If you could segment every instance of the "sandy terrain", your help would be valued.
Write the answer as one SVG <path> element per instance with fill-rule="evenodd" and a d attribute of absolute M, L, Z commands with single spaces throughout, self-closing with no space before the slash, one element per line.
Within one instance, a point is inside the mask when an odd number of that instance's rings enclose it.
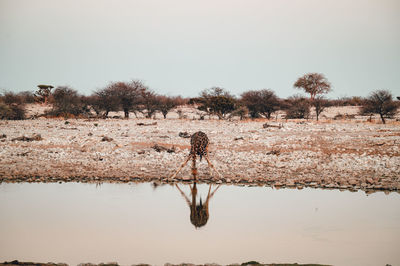
<path fill-rule="evenodd" d="M 210 171 L 205 160 L 198 163 L 199 179 L 205 182 L 269 185 L 277 187 L 314 187 L 372 191 L 377 190 L 400 191 L 400 123 L 393 120 L 385 124 L 365 122 L 366 118 L 359 117 L 352 120 L 341 120 L 323 119 L 319 122 L 311 121 L 287 121 L 278 119 L 270 122 L 265 120 L 245 121 L 193 120 L 197 112 L 184 109 L 187 119 L 177 119 L 177 113 L 170 114 L 168 119 L 145 119 L 141 118 L 96 120 L 72 119 L 43 119 L 19 121 L 0 121 L 0 182 L 49 182 L 68 181 L 91 182 L 116 181 L 120 182 L 145 181 L 169 182 L 190 180 L 190 163 L 173 181 L 167 177 L 182 163 L 189 152 L 190 139 L 179 137 L 180 132 L 193 133 L 200 130 L 206 132 L 210 140 L 210 159 L 222 175 L 222 179 Z M 321 115 L 329 119 L 337 114 L 357 114 L 356 107 L 347 107 L 342 110 L 331 108 Z M 171 153 L 164 151 L 158 152 L 152 147 L 156 144 L 169 148 L 175 147 L 175 152 Z M 31 137 L 36 134 L 40 134 L 41 140 L 28 141 L 12 139 L 23 136 Z M 266 122 L 274 127 L 262 127 Z M 110 139 L 103 141 L 104 136 Z"/>

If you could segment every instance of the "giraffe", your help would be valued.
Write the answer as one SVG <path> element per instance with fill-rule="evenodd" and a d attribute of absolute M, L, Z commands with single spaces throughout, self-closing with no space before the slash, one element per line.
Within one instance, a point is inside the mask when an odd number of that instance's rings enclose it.
<path fill-rule="evenodd" d="M 200 162 L 204 156 L 209 166 L 210 167 L 215 171 L 216 171 L 219 176 L 221 176 L 221 175 L 210 161 L 208 157 L 208 150 L 209 140 L 207 136 L 204 132 L 200 131 L 198 131 L 191 136 L 191 147 L 190 152 L 188 156 L 184 162 L 178 169 L 170 178 L 174 178 L 187 163 L 191 158 L 192 160 L 192 172 L 195 179 L 196 181 L 197 172 L 196 163 L 197 155 L 200 156 Z"/>
<path fill-rule="evenodd" d="M 189 185 L 191 192 L 192 199 L 191 202 L 186 195 L 176 183 L 175 185 L 181 194 L 185 199 L 190 209 L 190 222 L 194 225 L 196 229 L 205 225 L 209 218 L 209 211 L 208 209 L 210 200 L 218 189 L 219 189 L 221 185 L 219 185 L 215 188 L 213 192 L 211 192 L 212 185 L 210 184 L 206 200 L 203 205 L 202 201 L 200 197 L 200 204 L 197 204 L 196 199 L 197 194 L 196 179 L 196 173 L 194 170 L 192 173 L 194 177 L 193 187 Z"/>

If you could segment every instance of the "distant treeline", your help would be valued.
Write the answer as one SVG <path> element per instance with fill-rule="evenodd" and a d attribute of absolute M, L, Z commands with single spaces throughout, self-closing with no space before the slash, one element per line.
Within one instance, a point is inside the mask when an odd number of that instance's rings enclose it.
<path fill-rule="evenodd" d="M 169 96 L 157 94 L 142 82 L 137 80 L 129 82 L 112 82 L 107 86 L 94 92 L 89 96 L 80 95 L 76 90 L 67 86 L 54 87 L 50 85 L 38 85 L 38 89 L 34 92 L 29 91 L 17 93 L 7 91 L 0 94 L 0 118 L 14 120 L 25 119 L 25 105 L 29 103 L 51 104 L 52 108 L 43 115 L 50 117 L 92 117 L 107 118 L 110 112 L 123 111 L 126 119 L 132 113 L 136 116 L 140 113 L 149 118 L 154 117 L 156 113 L 161 113 L 165 119 L 168 113 L 179 105 L 192 105 L 199 110 L 200 120 L 207 116 L 214 116 L 220 119 L 228 119 L 233 117 L 246 118 L 270 118 L 276 111 L 281 110 L 285 111 L 287 119 L 308 119 L 312 106 L 318 121 L 320 113 L 327 107 L 334 106 L 361 106 L 361 114 L 368 115 L 379 114 L 384 124 L 386 118 L 393 117 L 400 105 L 398 101 L 393 100 L 392 94 L 385 90 L 378 90 L 371 93 L 369 97 L 364 98 L 357 96 L 334 99 L 328 99 L 323 96 L 331 90 L 330 84 L 322 74 L 316 73 L 309 73 L 298 79 L 293 87 L 303 90 L 311 96 L 309 98 L 299 95 L 295 95 L 284 99 L 277 97 L 274 91 L 269 89 L 244 91 L 238 98 L 234 96 L 228 91 L 219 87 L 213 87 L 202 91 L 198 97 L 192 98 L 184 98 L 180 96 Z"/>

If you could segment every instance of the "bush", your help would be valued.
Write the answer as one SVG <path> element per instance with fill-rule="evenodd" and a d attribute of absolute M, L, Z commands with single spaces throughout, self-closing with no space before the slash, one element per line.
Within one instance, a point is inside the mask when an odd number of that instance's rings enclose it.
<path fill-rule="evenodd" d="M 71 88 L 66 86 L 62 87 L 57 87 L 52 94 L 51 101 L 53 105 L 53 109 L 49 112 L 47 112 L 47 115 L 58 116 L 62 116 L 66 117 L 77 116 L 88 112 L 84 104 L 81 100 L 80 94 L 78 95 L 77 91 Z"/>
<path fill-rule="evenodd" d="M 181 99 L 176 97 L 160 96 L 158 96 L 158 100 L 157 102 L 158 104 L 157 108 L 163 115 L 164 119 L 166 119 L 166 117 L 169 111 L 178 106 L 181 101 Z"/>
<path fill-rule="evenodd" d="M 216 115 L 220 119 L 225 119 L 227 114 L 233 112 L 236 108 L 236 99 L 228 92 L 222 88 L 214 87 L 210 89 L 206 89 L 201 92 L 201 96 L 198 98 L 196 103 L 201 104 L 198 108 L 199 110 L 204 111 L 210 115 Z"/>
<path fill-rule="evenodd" d="M 5 102 L 0 102 L 0 119 L 3 120 L 21 120 L 25 119 L 25 109 L 23 105 L 19 105 L 15 103 L 13 103 L 9 105 L 4 103 Z"/>
<path fill-rule="evenodd" d="M 21 95 L 13 93 L 14 92 L 5 92 L 4 94 L 0 96 L 0 119 L 5 120 L 21 120 L 25 119 L 25 114 L 25 112 L 26 114 L 24 102 L 25 103 L 24 99 Z"/>
<path fill-rule="evenodd" d="M 262 115 L 269 119 L 271 118 L 271 114 L 278 110 L 280 106 L 279 99 L 272 90 L 264 89 L 265 90 L 253 91 L 247 91 L 241 95 L 241 103 L 246 106 L 250 114 L 251 118 L 258 118 Z"/>
<path fill-rule="evenodd" d="M 139 111 L 144 114 L 146 118 L 151 118 L 159 108 L 160 104 L 160 99 L 158 95 L 154 92 L 153 91 L 146 88 L 147 89 L 143 89 L 140 96 L 141 96 L 140 101 L 140 106 Z"/>
<path fill-rule="evenodd" d="M 308 119 L 310 114 L 310 105 L 309 100 L 305 98 L 300 96 L 294 96 L 287 99 L 285 104 L 286 110 L 286 118 L 289 119 Z"/>

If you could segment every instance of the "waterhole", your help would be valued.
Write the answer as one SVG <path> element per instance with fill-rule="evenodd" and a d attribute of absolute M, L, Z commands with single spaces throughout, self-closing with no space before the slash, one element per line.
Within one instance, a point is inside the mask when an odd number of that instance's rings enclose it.
<path fill-rule="evenodd" d="M 159 265 L 184 262 L 229 264 L 253 260 L 266 263 L 315 263 L 339 265 L 400 265 L 399 241 L 400 237 L 400 195 L 396 193 L 389 194 L 379 193 L 368 195 L 362 192 L 312 189 L 295 190 L 285 189 L 277 190 L 267 187 L 212 186 L 204 184 L 185 184 L 157 186 L 149 183 L 131 184 L 34 183 L 2 183 L 0 187 L 0 262 L 13 260 L 43 262 L 63 262 L 73 265 L 85 262 L 117 262 L 121 265 L 144 263 Z"/>

